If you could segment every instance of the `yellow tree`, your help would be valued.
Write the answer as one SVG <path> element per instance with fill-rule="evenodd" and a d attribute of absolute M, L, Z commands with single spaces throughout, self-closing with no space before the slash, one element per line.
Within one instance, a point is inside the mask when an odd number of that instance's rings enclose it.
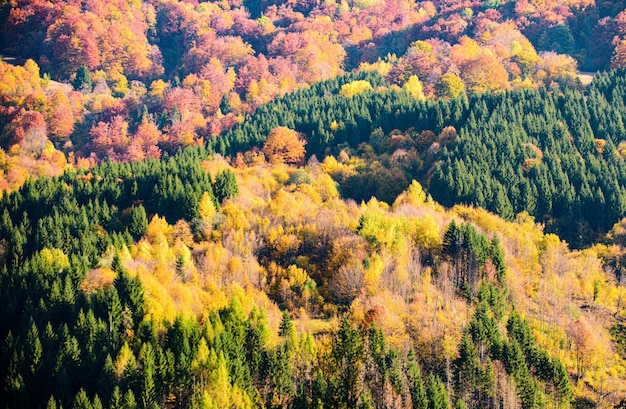
<path fill-rule="evenodd" d="M 420 100 L 424 99 L 423 86 L 419 79 L 416 75 L 411 75 L 405 84 L 403 88 L 416 99 L 420 99 Z"/>
<path fill-rule="evenodd" d="M 277 127 L 270 132 L 264 145 L 262 150 L 268 158 L 271 163 L 280 163 L 297 164 L 301 163 L 305 155 L 305 147 L 306 142 L 298 132 L 286 127 Z"/>
<path fill-rule="evenodd" d="M 371 85 L 368 81 L 362 80 L 358 80 L 343 85 L 340 91 L 340 95 L 347 97 L 350 97 L 363 92 L 373 89 Z"/>
<path fill-rule="evenodd" d="M 461 76 L 469 91 L 475 93 L 482 93 L 492 91 L 502 90 L 508 88 L 508 73 L 499 61 L 493 55 L 486 53 L 477 59 L 469 61 L 461 66 Z"/>
<path fill-rule="evenodd" d="M 455 98 L 461 94 L 464 90 L 465 86 L 462 80 L 455 74 L 451 72 L 448 72 L 439 79 L 435 85 L 434 90 L 435 96 L 442 98 Z"/>

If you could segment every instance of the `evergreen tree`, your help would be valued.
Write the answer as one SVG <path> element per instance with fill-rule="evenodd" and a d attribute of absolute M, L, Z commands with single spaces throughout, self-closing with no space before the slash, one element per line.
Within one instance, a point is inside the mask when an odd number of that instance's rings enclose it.
<path fill-rule="evenodd" d="M 538 382 L 534 379 L 532 377 L 527 368 L 524 366 L 520 373 L 515 377 L 520 397 L 520 402 L 523 408 L 528 408 L 530 409 L 542 407 L 543 399 Z"/>
<path fill-rule="evenodd" d="M 73 407 L 75 409 L 93 409 L 93 407 L 86 393 L 83 389 L 81 389 L 76 396 L 74 400 Z"/>
<path fill-rule="evenodd" d="M 497 237 L 493 237 L 491 244 L 491 260 L 494 265 L 496 272 L 497 277 L 500 282 L 503 282 L 506 274 L 506 268 L 504 256 L 504 252 Z"/>
<path fill-rule="evenodd" d="M 103 405 L 97 393 L 94 397 L 93 401 L 92 406 L 93 409 L 103 409 Z"/>
<path fill-rule="evenodd" d="M 457 399 L 454 406 L 455 409 L 465 409 L 468 407 L 462 399 Z"/>
<path fill-rule="evenodd" d="M 286 346 L 280 346 L 274 351 L 270 352 L 268 356 L 269 378 L 269 387 L 270 393 L 268 396 L 268 407 L 273 408 L 279 408 L 288 407 L 293 398 L 294 388 L 292 377 L 293 375 L 293 368 L 290 363 L 289 355 Z"/>
<path fill-rule="evenodd" d="M 426 392 L 420 368 L 415 359 L 415 354 L 412 348 L 407 355 L 407 378 L 409 385 L 409 391 L 411 396 L 412 408 L 415 409 L 428 409 L 428 402 Z"/>
<path fill-rule="evenodd" d="M 144 343 L 141 348 L 139 355 L 139 359 L 142 370 L 141 380 L 142 378 L 141 397 L 141 408 L 146 409 L 152 409 L 156 402 L 156 391 L 154 378 L 155 364 L 155 360 L 154 351 L 150 343 Z"/>
<path fill-rule="evenodd" d="M 141 204 L 137 206 L 133 206 L 130 211 L 130 222 L 129 231 L 135 241 L 140 238 L 144 236 L 147 231 L 148 227 L 148 221 L 145 209 Z"/>
<path fill-rule="evenodd" d="M 230 101 L 229 94 L 225 93 L 222 98 L 220 104 L 220 110 L 222 114 L 226 115 L 231 112 L 230 111 Z"/>
<path fill-rule="evenodd" d="M 230 198 L 236 197 L 239 193 L 238 185 L 237 184 L 234 173 L 231 171 L 225 170 L 227 171 L 221 171 L 217 174 L 215 179 L 215 183 L 213 187 L 213 191 L 216 197 L 220 203 Z"/>
<path fill-rule="evenodd" d="M 285 345 L 287 349 L 290 353 L 294 351 L 296 347 L 297 341 L 297 334 L 290 315 L 288 311 L 283 311 L 281 322 L 279 328 L 279 334 L 285 341 Z"/>
<path fill-rule="evenodd" d="M 564 365 L 558 358 L 554 358 L 552 362 L 553 372 L 553 381 L 556 393 L 557 399 L 563 404 L 567 405 L 571 402 L 572 398 L 572 386 L 568 375 Z"/>
<path fill-rule="evenodd" d="M 449 409 L 448 397 L 443 383 L 439 377 L 431 373 L 428 378 L 427 394 L 428 404 L 428 409 Z"/>
<path fill-rule="evenodd" d="M 333 354 L 339 372 L 340 402 L 348 407 L 356 407 L 360 399 L 361 393 L 360 383 L 362 382 L 363 348 L 363 344 L 358 330 L 354 328 L 347 318 L 342 318 L 340 325 L 339 330 L 334 338 L 333 349 Z"/>
<path fill-rule="evenodd" d="M 46 408 L 47 409 L 57 409 L 57 403 L 55 399 L 54 400 L 54 396 L 50 396 L 50 397 L 47 403 Z"/>
<path fill-rule="evenodd" d="M 503 351 L 503 359 L 506 370 L 508 374 L 515 375 L 519 373 L 522 369 L 525 364 L 525 359 L 521 349 L 517 341 L 512 339 L 511 343 L 505 343 Z"/>
<path fill-rule="evenodd" d="M 123 307 L 127 308 L 131 315 L 133 321 L 137 326 L 143 318 L 144 312 L 144 297 L 142 285 L 138 277 L 132 278 L 122 266 L 119 256 L 115 254 L 112 264 L 112 269 L 118 273 L 116 278 L 113 283 L 119 297 L 120 302 Z"/>
<path fill-rule="evenodd" d="M 126 409 L 137 409 L 137 405 L 134 394 L 131 389 L 128 389 L 124 395 L 123 406 Z"/>
<path fill-rule="evenodd" d="M 78 91 L 82 91 L 91 92 L 92 88 L 92 82 L 91 75 L 87 67 L 83 63 L 78 69 L 75 75 L 74 81 L 72 83 L 73 88 Z"/>

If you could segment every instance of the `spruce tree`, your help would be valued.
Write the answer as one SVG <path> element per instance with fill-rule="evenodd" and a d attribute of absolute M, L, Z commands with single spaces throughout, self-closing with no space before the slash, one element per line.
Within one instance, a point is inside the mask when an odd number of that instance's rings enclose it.
<path fill-rule="evenodd" d="M 439 377 L 431 373 L 428 379 L 427 395 L 428 401 L 428 409 L 449 409 L 448 397 L 443 383 Z"/>
<path fill-rule="evenodd" d="M 144 206 L 140 204 L 140 205 L 132 207 L 130 211 L 130 219 L 129 232 L 134 240 L 138 240 L 145 235 L 147 231 L 149 222 L 148 221 L 146 213 Z"/>
<path fill-rule="evenodd" d="M 556 393 L 557 399 L 562 403 L 567 405 L 571 402 L 572 398 L 572 387 L 571 382 L 568 375 L 565 367 L 559 358 L 554 358 L 552 362 L 553 372 L 553 381 Z"/>
<path fill-rule="evenodd" d="M 216 175 L 215 182 L 213 188 L 213 192 L 220 203 L 227 199 L 235 197 L 239 194 L 239 189 L 235 177 L 234 173 L 231 171 L 221 171 Z"/>
<path fill-rule="evenodd" d="M 75 90 L 82 91 L 91 92 L 92 88 L 92 82 L 91 75 L 87 67 L 83 63 L 78 69 L 76 73 L 75 78 L 72 84 Z"/>
<path fill-rule="evenodd" d="M 411 396 L 412 408 L 415 409 L 428 409 L 428 402 L 426 394 L 426 390 L 419 365 L 415 359 L 415 354 L 412 348 L 407 355 L 407 378 L 409 385 L 409 392 Z"/>
<path fill-rule="evenodd" d="M 155 367 L 155 360 L 154 351 L 150 343 L 144 343 L 141 348 L 139 355 L 139 358 L 142 370 L 141 379 L 142 384 L 141 391 L 141 399 L 140 401 L 142 409 L 151 409 L 156 402 L 156 396 L 154 375 Z"/>

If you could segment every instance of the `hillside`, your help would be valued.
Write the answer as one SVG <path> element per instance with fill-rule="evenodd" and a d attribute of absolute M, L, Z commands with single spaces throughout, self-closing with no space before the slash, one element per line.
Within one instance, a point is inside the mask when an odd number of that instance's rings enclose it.
<path fill-rule="evenodd" d="M 4 305 L 2 312 L 3 366 L 9 369 L 2 381 L 2 399 L 11 407 L 59 406 L 69 407 L 181 405 L 223 407 L 227 401 L 236 407 L 311 407 L 353 407 L 357 404 L 375 407 L 432 407 L 438 398 L 469 407 L 536 407 L 598 404 L 606 407 L 624 400 L 625 354 L 612 330 L 621 328 L 623 290 L 610 266 L 624 254 L 621 245 L 603 245 L 574 253 L 554 235 L 547 234 L 526 214 L 509 223 L 480 209 L 458 206 L 446 211 L 426 195 L 415 181 L 391 206 L 373 199 L 360 205 L 340 198 L 330 176 L 333 160 L 298 168 L 264 163 L 233 169 L 224 160 L 190 152 L 166 162 L 135 166 L 101 166 L 87 173 L 68 173 L 54 180 L 42 178 L 3 198 L 4 273 L 0 283 Z M 218 175 L 215 182 L 189 191 L 186 182 Z M 172 203 L 180 182 L 187 211 Z M 221 203 L 211 200 L 213 191 Z"/>
<path fill-rule="evenodd" d="M 616 72 L 599 74 L 584 92 L 568 86 L 548 92 L 528 89 L 467 97 L 463 94 L 454 99 L 422 100 L 414 98 L 409 92 L 391 86 L 376 72 L 336 78 L 280 98 L 258 109 L 252 117 L 223 135 L 208 142 L 210 148 L 222 153 L 231 155 L 262 147 L 268 134 L 277 126 L 285 126 L 301 133 L 306 142 L 307 154 L 321 159 L 329 153 L 344 155 L 344 161 L 351 159 L 362 163 L 355 173 L 337 171 L 333 175 L 344 196 L 360 201 L 374 197 L 391 203 L 412 179 L 419 180 L 433 197 L 447 207 L 460 203 L 472 204 L 492 211 L 509 220 L 524 210 L 546 225 L 547 231 L 555 233 L 575 247 L 587 246 L 599 239 L 626 214 L 626 169 L 624 161 L 624 73 Z M 364 91 L 346 96 L 344 90 L 356 85 L 365 86 Z"/>
<path fill-rule="evenodd" d="M 124 1 L 76 0 L 66 1 L 22 0 L 3 3 L 0 13 L 0 53 L 11 56 L 18 67 L 1 67 L 3 108 L 0 114 L 0 146 L 9 161 L 38 162 L 26 167 L 4 165 L 3 185 L 12 189 L 22 184 L 26 174 L 54 173 L 54 169 L 39 170 L 41 150 L 47 139 L 73 166 L 85 166 L 101 160 L 133 161 L 173 152 L 182 147 L 201 144 L 240 123 L 262 105 L 288 93 L 351 71 L 377 68 L 389 83 L 408 90 L 418 98 L 453 97 L 464 91 L 469 95 L 506 89 L 554 87 L 577 84 L 576 69 L 606 69 L 623 65 L 623 14 L 618 3 L 583 1 L 522 1 L 430 1 L 418 2 L 398 0 L 289 2 L 283 1 Z M 52 86 L 51 80 L 73 85 L 73 91 Z"/>
<path fill-rule="evenodd" d="M 0 354 L 0 408 L 168 408 L 334 408 L 493 409 L 626 407 L 626 317 L 623 282 L 626 248 L 626 2 L 598 0 L 323 0 L 106 0 L 13 0 L 0 2 L 0 55 L 10 56 L 0 66 Z"/>

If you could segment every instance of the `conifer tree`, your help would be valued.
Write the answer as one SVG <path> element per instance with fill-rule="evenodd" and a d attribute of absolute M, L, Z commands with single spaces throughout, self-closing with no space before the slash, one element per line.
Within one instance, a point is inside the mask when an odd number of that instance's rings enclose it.
<path fill-rule="evenodd" d="M 130 216 L 130 222 L 129 231 L 134 240 L 138 240 L 140 238 L 144 236 L 147 231 L 148 227 L 148 221 L 145 208 L 141 205 L 131 207 Z"/>
<path fill-rule="evenodd" d="M 407 377 L 409 384 L 409 391 L 411 396 L 412 408 L 415 409 L 428 409 L 428 402 L 426 394 L 426 389 L 423 380 L 421 370 L 415 359 L 415 354 L 413 349 L 410 349 L 407 355 Z"/>
<path fill-rule="evenodd" d="M 156 394 L 154 377 L 155 365 L 155 360 L 154 351 L 150 343 L 147 342 L 142 345 L 139 355 L 139 359 L 142 370 L 141 378 L 142 382 L 141 393 L 141 409 L 152 409 L 156 402 Z"/>
<path fill-rule="evenodd" d="M 234 172 L 227 170 L 221 171 L 217 174 L 215 179 L 215 183 L 213 187 L 213 191 L 216 197 L 220 203 L 228 199 L 238 196 L 239 191 L 235 177 Z"/>
<path fill-rule="evenodd" d="M 561 360 L 557 358 L 553 358 L 552 362 L 553 372 L 553 381 L 556 392 L 556 396 L 559 401 L 563 404 L 567 405 L 571 402 L 572 398 L 572 387 L 570 379 L 567 373 L 566 369 Z"/>
<path fill-rule="evenodd" d="M 86 65 L 82 64 L 78 69 L 76 73 L 75 78 L 72 84 L 75 90 L 82 91 L 91 92 L 92 88 L 92 82 L 91 75 Z"/>
<path fill-rule="evenodd" d="M 439 377 L 431 373 L 428 378 L 427 394 L 428 402 L 428 409 L 449 409 L 448 397 L 443 383 Z"/>
<path fill-rule="evenodd" d="M 361 395 L 361 391 L 363 356 L 363 344 L 358 330 L 354 328 L 347 318 L 342 318 L 339 329 L 335 337 L 333 345 L 333 353 L 339 373 L 340 398 L 342 403 L 350 407 L 356 407 L 359 401 Z"/>

